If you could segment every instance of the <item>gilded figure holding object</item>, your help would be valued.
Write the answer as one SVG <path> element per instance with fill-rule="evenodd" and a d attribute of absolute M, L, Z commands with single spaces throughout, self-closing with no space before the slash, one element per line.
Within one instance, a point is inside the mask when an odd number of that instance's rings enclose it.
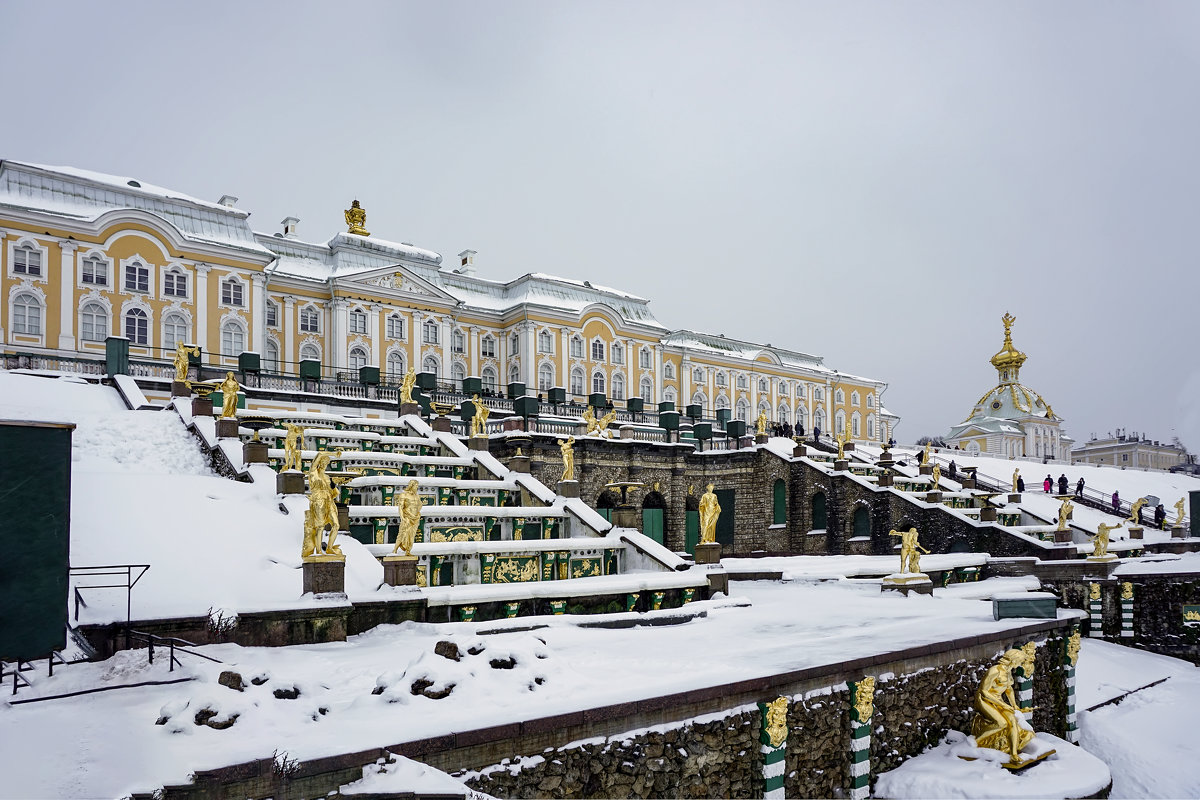
<path fill-rule="evenodd" d="M 716 526 L 721 510 L 719 503 L 713 491 L 714 485 L 708 484 L 705 493 L 699 498 L 700 544 L 712 543 L 716 541 Z"/>
<path fill-rule="evenodd" d="M 352 201 L 351 208 L 344 211 L 345 220 L 348 227 L 348 233 L 363 236 L 370 236 L 369 231 L 365 229 L 366 212 L 361 206 L 359 201 L 356 199 Z"/>
<path fill-rule="evenodd" d="M 422 505 L 418 490 L 419 485 L 417 479 L 412 479 L 408 484 L 405 489 L 395 495 L 394 502 L 399 511 L 400 523 L 393 554 L 402 549 L 406 557 L 413 557 L 411 552 L 420 523 Z"/>
<path fill-rule="evenodd" d="M 575 465 L 573 451 L 574 437 L 572 436 L 565 440 L 560 440 L 559 445 L 563 460 L 563 470 L 559 482 L 574 481 L 574 477 Z"/>
<path fill-rule="evenodd" d="M 339 524 L 336 503 L 336 494 L 325 471 L 330 461 L 330 453 L 321 452 L 314 458 L 308 474 L 309 492 L 309 507 L 306 511 L 304 522 L 304 539 L 301 556 L 305 558 L 338 555 L 343 555 L 340 547 L 335 544 L 339 529 Z M 330 530 L 329 541 L 322 550 L 322 537 L 327 526 Z"/>
<path fill-rule="evenodd" d="M 1068 530 L 1067 523 L 1068 519 L 1073 511 L 1074 505 L 1070 498 L 1064 498 L 1058 512 L 1057 531 L 1064 531 Z"/>
<path fill-rule="evenodd" d="M 490 410 L 483 402 L 479 394 L 475 394 L 471 401 L 473 405 L 474 412 L 471 418 L 471 436 L 486 436 L 486 423 L 490 414 Z"/>
<path fill-rule="evenodd" d="M 399 391 L 400 401 L 401 404 L 410 404 L 414 402 L 412 395 L 412 391 L 414 387 L 416 378 L 416 373 L 414 368 L 410 368 L 403 376 Z"/>
<path fill-rule="evenodd" d="M 1094 536 L 1093 541 L 1094 549 L 1092 558 L 1107 557 L 1110 538 L 1110 532 L 1122 526 L 1121 523 L 1110 525 L 1102 522 L 1097 525 L 1097 532 Z"/>
<path fill-rule="evenodd" d="M 235 418 L 238 404 L 238 394 L 240 390 L 240 386 L 232 371 L 227 371 L 225 379 L 219 384 L 218 388 L 222 393 L 223 400 L 221 418 Z"/>
<path fill-rule="evenodd" d="M 977 713 L 972 722 L 972 731 L 978 747 L 996 749 L 1008 754 L 1011 764 L 1021 764 L 1020 751 L 1033 740 L 1035 733 L 1024 720 L 1023 714 L 1034 709 L 1019 706 L 1014 695 L 1012 669 L 1024 665 L 1026 655 L 1022 650 L 1013 649 L 1005 652 L 994 666 L 989 668 L 977 691 L 974 705 Z"/>
<path fill-rule="evenodd" d="M 188 378 L 189 364 L 188 355 L 200 356 L 200 352 L 199 348 L 194 346 L 190 347 L 179 341 L 176 346 L 176 350 L 173 362 L 175 373 L 174 381 L 182 383 L 189 384 Z"/>
<path fill-rule="evenodd" d="M 760 410 L 760 411 L 756 420 L 756 435 L 766 435 L 767 415 L 765 410 Z"/>
<path fill-rule="evenodd" d="M 299 425 L 286 423 L 287 434 L 285 440 L 285 462 L 282 468 L 285 471 L 302 469 L 302 451 L 304 427 Z"/>
<path fill-rule="evenodd" d="M 916 527 L 912 527 L 907 531 L 899 532 L 893 529 L 889 532 L 889 536 L 896 536 L 901 538 L 901 573 L 920 573 L 920 551 L 930 555 L 930 552 L 919 544 L 919 535 Z"/>

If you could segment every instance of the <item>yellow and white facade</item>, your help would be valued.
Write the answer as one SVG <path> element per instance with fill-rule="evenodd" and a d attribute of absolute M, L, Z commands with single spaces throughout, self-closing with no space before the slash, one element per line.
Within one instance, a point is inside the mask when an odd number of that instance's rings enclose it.
<path fill-rule="evenodd" d="M 178 341 L 201 346 L 207 361 L 235 366 L 240 352 L 259 352 L 265 373 L 295 374 L 301 360 L 319 361 L 326 373 L 350 373 L 370 364 L 394 381 L 411 366 L 450 383 L 475 375 L 497 392 L 509 382 L 521 382 L 540 394 L 559 386 L 577 398 L 599 391 L 620 405 L 628 398 L 702 405 L 707 416 L 722 408 L 749 422 L 764 410 L 769 418 L 837 434 L 848 424 L 855 440 L 887 440 L 899 420 L 881 405 L 886 383 L 832 370 L 818 356 L 685 330 L 669 331 L 654 318 L 645 299 L 622 291 L 534 272 L 504 283 L 477 276 L 475 251 L 465 250 L 448 265 L 437 252 L 345 231 L 320 244 L 298 238 L 296 217 L 284 219 L 281 233 L 256 233 L 232 196 L 210 203 L 129 178 L 9 161 L 0 161 L 0 334 L 4 352 L 101 359 L 107 336 L 127 336 L 132 359 L 169 360 Z"/>

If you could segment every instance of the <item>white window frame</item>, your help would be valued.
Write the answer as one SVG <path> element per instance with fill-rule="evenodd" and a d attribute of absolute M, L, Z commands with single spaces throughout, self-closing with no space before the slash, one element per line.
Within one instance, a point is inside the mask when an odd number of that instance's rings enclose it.
<path fill-rule="evenodd" d="M 83 300 L 79 309 L 79 332 L 81 342 L 103 343 L 111 333 L 111 308 L 95 297 L 90 297 Z M 93 323 L 93 337 L 89 338 L 84 335 L 86 327 L 84 320 L 89 308 L 94 307 L 99 309 L 103 317 L 103 323 L 99 329 L 100 336 L 96 338 L 96 327 Z"/>
<path fill-rule="evenodd" d="M 609 346 L 610 362 L 615 365 L 624 365 L 625 361 L 624 354 L 624 346 L 619 342 L 615 341 Z"/>
<path fill-rule="evenodd" d="M 646 403 L 653 403 L 653 381 L 648 377 L 644 377 L 641 381 L 639 387 L 639 395 Z"/>
<path fill-rule="evenodd" d="M 422 323 L 422 342 L 425 344 L 436 345 L 440 344 L 440 325 L 435 321 L 430 319 Z"/>
<path fill-rule="evenodd" d="M 429 354 L 423 358 L 421 372 L 431 372 L 436 376 L 440 377 L 441 373 L 441 363 L 437 356 Z"/>
<path fill-rule="evenodd" d="M 266 337 L 264 341 L 264 351 L 262 359 L 262 369 L 267 372 L 273 374 L 281 374 L 281 347 L 278 341 L 271 337 Z"/>
<path fill-rule="evenodd" d="M 278 329 L 280 326 L 281 309 L 279 304 L 272 299 L 265 300 L 264 315 L 265 325 L 270 328 Z"/>
<path fill-rule="evenodd" d="M 480 341 L 480 353 L 481 357 L 492 358 L 496 358 L 496 347 L 497 341 L 495 337 L 490 334 L 485 334 Z"/>
<path fill-rule="evenodd" d="M 184 301 L 190 299 L 192 282 L 187 270 L 181 265 L 177 264 L 169 264 L 161 270 L 160 281 L 161 279 L 160 296 L 164 298 L 170 298 L 173 300 Z M 168 279 L 173 277 L 182 277 L 185 291 L 181 294 L 168 293 L 167 289 Z"/>
<path fill-rule="evenodd" d="M 554 372 L 553 366 L 549 362 L 544 362 L 538 366 L 537 378 L 538 384 L 538 392 L 544 392 L 553 388 Z"/>
<path fill-rule="evenodd" d="M 845 405 L 845 394 L 843 390 L 839 388 L 835 392 L 834 396 L 834 400 L 835 404 Z"/>
<path fill-rule="evenodd" d="M 451 379 L 455 386 L 455 391 L 461 391 L 462 384 L 466 376 L 466 368 L 462 361 L 455 360 L 452 364 L 451 369 Z"/>
<path fill-rule="evenodd" d="M 617 400 L 625 400 L 625 378 L 623 374 L 619 373 L 614 373 L 609 382 L 609 389 L 612 399 Z"/>
<path fill-rule="evenodd" d="M 607 378 L 602 370 L 597 370 L 592 373 L 590 385 L 592 394 L 606 394 Z"/>
<path fill-rule="evenodd" d="M 246 308 L 249 295 L 249 288 L 246 281 L 239 276 L 232 274 L 228 274 L 219 279 L 219 305 L 223 307 L 242 309 Z M 230 300 L 226 300 L 226 286 L 231 288 L 238 287 L 240 293 L 239 302 L 233 302 L 234 291 L 230 291 Z"/>
<path fill-rule="evenodd" d="M 673 362 L 666 362 L 663 366 L 663 374 L 664 378 L 673 380 L 675 377 L 675 368 Z"/>
<path fill-rule="evenodd" d="M 48 247 L 42 245 L 35 240 L 28 238 L 22 238 L 10 244 L 8 263 L 10 276 L 17 279 L 29 279 L 45 281 L 47 277 L 48 265 Z M 31 273 L 24 271 L 18 271 L 16 262 L 18 252 L 37 254 L 38 260 L 38 273 Z M 26 269 L 28 269 L 28 262 L 26 258 Z"/>
<path fill-rule="evenodd" d="M 84 287 L 111 288 L 110 279 L 113 272 L 113 260 L 98 250 L 93 250 L 80 254 L 77 273 L 77 285 Z M 85 264 L 99 262 L 104 272 L 104 282 L 100 283 L 95 281 L 95 271 L 93 267 L 92 274 L 93 280 L 89 281 L 85 279 Z"/>
<path fill-rule="evenodd" d="M 298 352 L 300 361 L 311 360 L 322 364 L 322 350 L 319 343 L 310 341 L 302 343 Z M 315 352 L 315 359 L 310 355 L 306 355 L 306 351 L 310 352 Z"/>
<path fill-rule="evenodd" d="M 851 392 L 851 406 L 859 406 L 860 404 L 861 397 L 858 391 L 856 390 Z"/>
<path fill-rule="evenodd" d="M 605 362 L 606 344 L 601 338 L 597 337 L 591 341 L 589 349 L 590 360 L 597 362 Z"/>
<path fill-rule="evenodd" d="M 466 334 L 460 329 L 456 329 L 452 331 L 451 344 L 451 351 L 454 353 L 461 354 L 465 353 Z"/>
<path fill-rule="evenodd" d="M 142 295 L 149 296 L 155 283 L 154 267 L 149 261 L 139 255 L 134 255 L 127 259 L 123 259 L 121 263 L 121 274 L 120 291 L 125 294 Z M 146 289 L 130 288 L 129 283 L 131 272 L 138 268 L 144 268 L 146 272 Z"/>
<path fill-rule="evenodd" d="M 570 377 L 570 394 L 577 396 L 583 396 L 586 392 L 586 377 L 583 369 L 579 367 L 575 367 L 571 372 Z"/>
<path fill-rule="evenodd" d="M 30 337 L 44 337 L 46 326 L 46 303 L 37 293 L 26 289 L 17 291 L 11 296 L 10 307 L 11 332 L 15 335 Z M 23 326 L 25 330 L 18 329 L 16 308 L 18 301 L 27 296 L 32 303 L 24 303 L 25 313 Z M 29 312 L 31 308 L 36 309 L 36 330 L 29 330 Z"/>
<path fill-rule="evenodd" d="M 222 358 L 237 358 L 242 352 L 246 352 L 246 347 L 248 336 L 245 324 L 239 320 L 230 318 L 223 321 L 220 325 L 220 354 Z M 236 348 L 233 339 L 235 333 L 241 337 L 241 349 Z M 229 348 L 226 347 L 227 334 L 229 334 Z"/>
<path fill-rule="evenodd" d="M 135 305 L 122 309 L 122 335 L 126 337 L 129 341 L 131 346 L 143 347 L 147 347 L 151 346 L 152 342 L 151 332 L 152 328 L 152 315 L 139 305 Z M 145 322 L 145 328 L 146 340 L 140 343 L 135 336 L 131 335 L 129 327 L 129 319 L 136 312 L 140 312 Z"/>
<path fill-rule="evenodd" d="M 537 341 L 539 353 L 553 353 L 553 337 L 548 330 L 543 330 L 538 333 Z"/>
<path fill-rule="evenodd" d="M 483 368 L 481 375 L 481 381 L 484 389 L 492 393 L 498 392 L 498 377 L 496 369 L 490 365 Z"/>
<path fill-rule="evenodd" d="M 300 333 L 321 334 L 321 312 L 316 306 L 310 303 L 303 306 L 299 309 L 298 316 L 298 329 Z M 312 327 L 306 327 L 306 319 L 310 319 L 314 322 Z"/>
<path fill-rule="evenodd" d="M 639 348 L 639 369 L 650 369 L 652 364 L 652 357 L 650 349 L 646 347 Z"/>
<path fill-rule="evenodd" d="M 354 345 L 348 349 L 348 358 L 347 363 L 351 371 L 356 373 L 362 367 L 367 366 L 369 359 L 369 353 L 367 349 L 361 345 Z"/>
<path fill-rule="evenodd" d="M 715 378 L 715 386 L 723 388 L 727 387 L 727 378 L 724 372 L 717 372 Z"/>
<path fill-rule="evenodd" d="M 407 360 L 403 352 L 399 350 L 392 350 L 388 352 L 385 360 L 386 368 L 386 375 L 389 381 L 399 380 L 402 379 L 407 370 Z M 398 368 L 395 366 L 398 362 Z"/>
<path fill-rule="evenodd" d="M 406 333 L 407 327 L 405 318 L 397 312 L 393 312 L 387 316 L 386 325 L 386 337 L 390 339 L 401 341 L 406 340 Z"/>
<path fill-rule="evenodd" d="M 677 395 L 674 387 L 665 387 L 663 394 L 663 402 L 675 402 Z"/>
<path fill-rule="evenodd" d="M 185 344 L 189 343 L 192 337 L 192 328 L 191 321 L 186 314 L 179 310 L 175 309 L 168 309 L 162 314 L 161 331 L 161 340 L 165 349 L 172 351 L 175 349 L 177 343 L 181 342 Z M 177 339 L 168 336 L 167 327 L 173 318 L 177 318 L 182 321 L 184 329 L 184 334 L 182 338 Z"/>
<path fill-rule="evenodd" d="M 571 337 L 570 342 L 570 358 L 584 358 L 584 341 L 582 337 L 577 334 Z"/>
<path fill-rule="evenodd" d="M 367 312 L 359 307 L 354 307 L 348 313 L 348 333 L 364 335 L 367 333 L 368 319 Z"/>

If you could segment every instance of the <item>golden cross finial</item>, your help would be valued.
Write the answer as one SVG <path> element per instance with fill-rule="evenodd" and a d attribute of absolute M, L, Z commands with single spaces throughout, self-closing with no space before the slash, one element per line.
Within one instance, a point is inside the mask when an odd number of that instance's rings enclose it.
<path fill-rule="evenodd" d="M 1010 339 L 1011 333 L 1011 326 L 1017 319 L 1007 312 L 1002 318 L 1005 330 L 1005 336 L 1006 340 Z"/>

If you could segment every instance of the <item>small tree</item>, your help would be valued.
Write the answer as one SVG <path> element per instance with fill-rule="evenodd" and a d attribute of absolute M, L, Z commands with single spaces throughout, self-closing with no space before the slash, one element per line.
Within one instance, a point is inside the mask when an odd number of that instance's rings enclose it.
<path fill-rule="evenodd" d="M 948 447 L 948 446 L 943 436 L 923 436 L 916 440 L 917 445 L 923 446 L 928 443 L 935 447 L 942 448 Z"/>

